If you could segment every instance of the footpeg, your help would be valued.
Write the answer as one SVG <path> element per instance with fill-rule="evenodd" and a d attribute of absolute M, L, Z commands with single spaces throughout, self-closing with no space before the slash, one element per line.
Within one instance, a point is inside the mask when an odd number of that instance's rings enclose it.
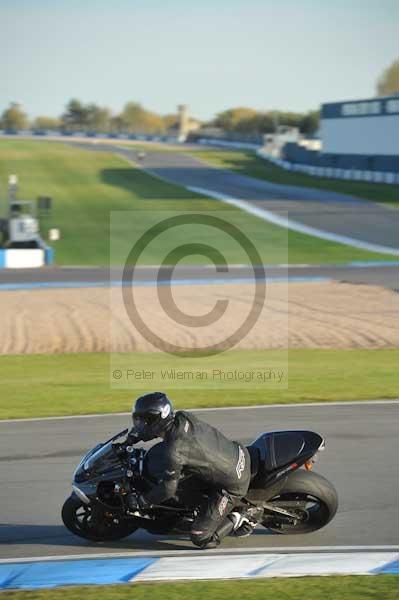
<path fill-rule="evenodd" d="M 233 523 L 233 530 L 232 535 L 239 537 L 245 537 L 251 535 L 257 524 L 257 523 L 252 521 L 246 516 L 238 512 L 232 512 L 229 516 Z"/>
<path fill-rule="evenodd" d="M 242 524 L 244 520 L 244 518 L 242 514 L 238 512 L 231 512 L 229 516 L 233 523 L 233 531 L 236 531 Z"/>

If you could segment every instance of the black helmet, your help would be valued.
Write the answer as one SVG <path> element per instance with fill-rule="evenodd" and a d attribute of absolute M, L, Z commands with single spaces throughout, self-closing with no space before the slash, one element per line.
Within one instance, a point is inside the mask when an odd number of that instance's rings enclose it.
<path fill-rule="evenodd" d="M 143 441 L 148 441 L 158 437 L 169 428 L 174 418 L 173 406 L 166 394 L 162 392 L 152 392 L 139 397 L 136 401 L 132 412 L 133 424 L 135 430 Z"/>

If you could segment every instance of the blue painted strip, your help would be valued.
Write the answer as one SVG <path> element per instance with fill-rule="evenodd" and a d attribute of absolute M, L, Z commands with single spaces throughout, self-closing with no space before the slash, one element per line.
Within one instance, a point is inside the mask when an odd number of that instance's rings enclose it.
<path fill-rule="evenodd" d="M 71 585 L 90 585 L 113 584 L 127 582 L 158 559 L 154 558 L 133 558 L 129 559 L 102 559 L 72 560 L 68 561 L 19 563 L 0 564 L 0 589 L 37 589 Z"/>
<path fill-rule="evenodd" d="M 45 264 L 48 265 L 52 265 L 54 262 L 54 250 L 52 247 L 46 246 L 45 247 Z"/>
<path fill-rule="evenodd" d="M 377 574 L 392 574 L 399 575 L 399 559 L 388 563 L 382 567 L 373 570 L 372 573 Z"/>
<path fill-rule="evenodd" d="M 5 268 L 5 250 L 1 249 L 0 250 L 0 268 Z"/>
<path fill-rule="evenodd" d="M 107 287 L 110 285 L 110 281 L 88 282 L 73 282 L 75 281 L 67 282 L 56 282 L 50 281 L 52 282 L 34 282 L 8 283 L 4 283 L 0 284 L 0 290 L 2 291 L 25 290 L 61 288 L 82 288 L 103 287 Z"/>
<path fill-rule="evenodd" d="M 0 284 L 0 291 L 21 290 L 27 290 L 51 288 L 85 288 L 108 287 L 115 287 L 131 285 L 127 282 L 122 284 L 120 280 L 112 280 L 110 281 L 86 282 L 69 281 L 71 282 L 52 282 L 12 283 L 6 283 Z M 196 279 L 172 279 L 171 286 L 186 285 L 190 286 L 195 285 L 237 284 L 252 283 L 255 278 L 248 277 L 246 278 L 223 279 L 225 278 L 213 279 L 202 278 Z M 331 281 L 331 278 L 322 276 L 274 276 L 266 277 L 266 283 L 295 282 L 322 282 Z M 143 280 L 132 282 L 133 287 L 147 287 L 164 286 L 169 285 L 169 281 Z"/>
<path fill-rule="evenodd" d="M 282 558 L 283 557 L 279 556 L 278 557 L 271 561 L 269 561 L 255 569 L 248 572 L 248 576 L 253 577 L 254 577 L 260 574 L 266 569 L 275 563 L 280 562 Z"/>

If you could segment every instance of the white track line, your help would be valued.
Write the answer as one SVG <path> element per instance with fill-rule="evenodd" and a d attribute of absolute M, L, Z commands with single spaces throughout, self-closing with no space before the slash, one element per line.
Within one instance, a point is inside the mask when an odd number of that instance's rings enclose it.
<path fill-rule="evenodd" d="M 399 249 L 387 246 L 366 242 L 350 237 L 318 229 L 292 220 L 288 218 L 252 204 L 247 201 L 229 196 L 228 195 L 203 188 L 189 186 L 185 186 L 190 191 L 217 199 L 234 206 L 248 213 L 281 227 L 318 238 L 350 246 L 372 252 L 395 255 L 399 256 Z"/>
<path fill-rule="evenodd" d="M 183 556 L 191 557 L 196 556 L 208 556 L 211 554 L 221 556 L 251 554 L 302 553 L 323 552 L 383 552 L 390 551 L 394 552 L 399 551 L 399 545 L 377 545 L 375 546 L 322 546 L 276 547 L 262 548 L 258 547 L 252 548 L 231 549 L 197 550 L 183 550 L 175 551 L 171 550 L 155 551 L 150 550 L 137 552 L 103 553 L 66 555 L 14 558 L 0 559 L 0 564 L 30 562 L 93 559 L 110 558 L 164 557 Z"/>
<path fill-rule="evenodd" d="M 207 408 L 185 409 L 180 409 L 192 412 L 244 411 L 258 409 L 287 409 L 304 408 L 344 406 L 358 407 L 366 405 L 394 405 L 399 404 L 399 399 L 393 399 L 391 400 L 370 400 L 348 401 L 304 403 L 270 404 L 262 405 L 211 407 Z M 131 412 L 120 412 L 116 413 L 112 413 L 80 415 L 56 416 L 15 419 L 6 419 L 0 420 L 0 425 L 4 423 L 18 423 L 42 421 L 100 418 L 109 418 L 121 416 L 129 416 Z"/>

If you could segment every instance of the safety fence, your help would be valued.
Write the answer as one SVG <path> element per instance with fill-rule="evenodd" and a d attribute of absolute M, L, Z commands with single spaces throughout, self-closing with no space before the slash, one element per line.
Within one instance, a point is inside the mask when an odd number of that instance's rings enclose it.
<path fill-rule="evenodd" d="M 283 159 L 272 156 L 259 148 L 256 153 L 261 158 L 265 159 L 279 167 L 289 171 L 304 173 L 316 177 L 337 179 L 357 181 L 362 181 L 374 183 L 393 184 L 399 184 L 399 172 L 381 171 L 365 170 L 353 168 L 348 169 L 328 166 L 321 166 L 306 164 L 296 163 Z"/>

